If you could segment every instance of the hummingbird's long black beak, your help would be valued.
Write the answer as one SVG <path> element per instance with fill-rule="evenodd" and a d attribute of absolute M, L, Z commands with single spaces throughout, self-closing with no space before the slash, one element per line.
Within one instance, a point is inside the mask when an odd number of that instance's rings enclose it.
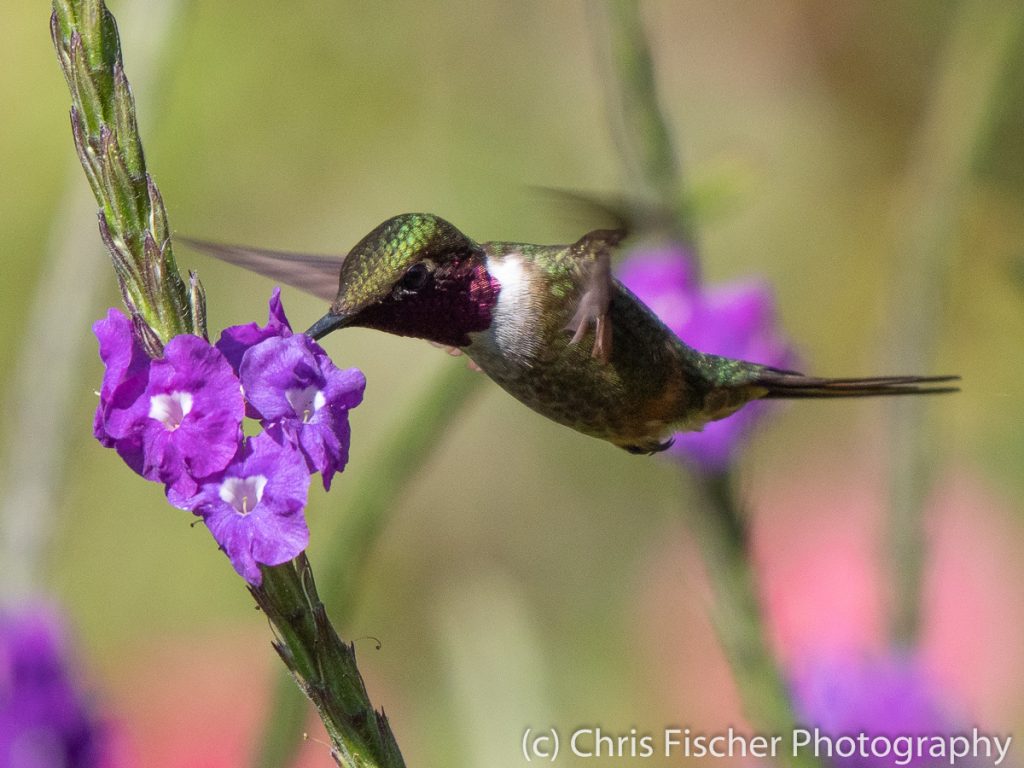
<path fill-rule="evenodd" d="M 353 317 L 350 315 L 328 313 L 313 324 L 304 334 L 316 340 L 320 339 L 327 334 L 332 331 L 349 325 Z"/>

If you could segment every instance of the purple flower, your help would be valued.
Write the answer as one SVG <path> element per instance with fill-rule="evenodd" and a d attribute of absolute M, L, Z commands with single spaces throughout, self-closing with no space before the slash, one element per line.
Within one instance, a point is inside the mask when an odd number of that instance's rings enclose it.
<path fill-rule="evenodd" d="M 274 287 L 269 303 L 268 322 L 265 326 L 258 326 L 255 322 L 225 328 L 215 346 L 224 354 L 236 374 L 239 372 L 243 355 L 248 349 L 265 340 L 276 337 L 290 337 L 293 332 L 284 312 L 280 297 L 280 287 Z"/>
<path fill-rule="evenodd" d="M 339 370 L 319 345 L 307 336 L 299 334 L 284 338 L 270 338 L 249 349 L 244 355 L 240 369 L 240 377 L 245 395 L 253 411 L 268 426 L 272 425 L 300 447 L 311 471 L 321 471 L 324 487 L 328 489 L 334 473 L 343 469 L 347 461 L 350 435 L 347 412 L 361 402 L 366 380 L 358 369 Z"/>
<path fill-rule="evenodd" d="M 105 319 L 97 321 L 92 328 L 98 340 L 100 356 L 106 367 L 99 396 L 100 400 L 95 414 L 93 430 L 95 438 L 106 447 L 116 447 L 117 439 L 107 431 L 106 421 L 111 411 L 129 408 L 146 388 L 150 359 L 134 335 L 131 321 L 116 309 L 110 308 Z"/>
<path fill-rule="evenodd" d="M 129 464 L 148 479 L 162 482 L 177 494 L 189 495 L 196 490 L 196 479 L 221 471 L 232 460 L 239 447 L 244 404 L 238 380 L 224 356 L 203 339 L 188 334 L 174 337 L 165 347 L 163 358 L 151 362 L 146 388 L 128 408 L 108 414 L 106 431 L 118 440 L 118 449 Z"/>
<path fill-rule="evenodd" d="M 108 764 L 110 735 L 90 710 L 72 679 L 63 628 L 53 609 L 36 606 L 16 611 L 0 611 L 0 766 L 91 768 Z"/>
<path fill-rule="evenodd" d="M 193 335 L 176 336 L 165 345 L 162 359 L 150 360 L 134 337 L 130 322 L 113 309 L 95 328 L 106 370 L 93 431 L 104 445 L 116 447 L 129 466 L 148 479 L 165 483 L 168 501 L 201 516 L 238 571 L 252 584 L 261 583 L 260 564 L 277 565 L 293 558 L 306 548 L 309 534 L 303 515 L 311 472 L 322 471 L 325 489 L 347 462 L 350 436 L 347 412 L 361 402 L 366 379 L 357 369 L 339 370 L 313 339 L 292 333 L 280 301 L 280 291 L 276 288 L 270 300 L 268 324 L 237 325 L 224 331 L 216 347 Z M 263 434 L 243 440 L 242 421 L 246 413 L 262 421 Z"/>
<path fill-rule="evenodd" d="M 682 246 L 673 244 L 659 248 L 639 249 L 622 267 L 618 278 L 659 316 L 666 325 L 690 346 L 704 352 L 785 368 L 791 367 L 794 361 L 793 352 L 778 330 L 772 293 L 768 285 L 758 279 L 707 287 L 701 286 L 694 261 Z M 688 460 L 704 471 L 720 471 L 729 464 L 742 440 L 766 409 L 766 403 L 752 403 L 728 418 L 707 424 L 701 432 L 688 432 L 677 435 L 671 452 Z"/>
<path fill-rule="evenodd" d="M 897 754 L 912 746 L 897 737 L 934 736 L 952 733 L 950 716 L 941 705 L 935 688 L 914 656 L 887 653 L 881 656 L 855 659 L 845 658 L 819 662 L 808 667 L 795 679 L 793 687 L 794 703 L 800 723 L 808 729 L 818 728 L 834 741 L 843 736 L 867 735 L 866 749 L 847 756 L 835 754 L 830 762 L 838 768 L 888 768 L 895 765 L 910 766 L 931 764 L 927 754 L 914 756 Z M 892 748 L 889 755 L 881 755 L 887 742 Z M 871 739 L 881 737 L 874 748 L 870 747 Z"/>
<path fill-rule="evenodd" d="M 261 584 L 259 564 L 277 565 L 294 558 L 307 547 L 309 535 L 303 512 L 306 503 L 310 476 L 302 455 L 292 443 L 278 444 L 268 432 L 247 440 L 236 458 L 223 472 L 202 480 L 197 494 L 181 505 L 201 516 L 222 550 L 227 554 L 237 572 L 253 585 Z"/>

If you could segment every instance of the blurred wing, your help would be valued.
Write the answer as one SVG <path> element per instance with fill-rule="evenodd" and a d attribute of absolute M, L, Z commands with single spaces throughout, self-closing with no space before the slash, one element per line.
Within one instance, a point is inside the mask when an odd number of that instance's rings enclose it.
<path fill-rule="evenodd" d="M 640 205 L 624 197 L 605 196 L 567 189 L 535 185 L 531 188 L 550 205 L 557 206 L 562 214 L 583 229 L 591 230 L 596 229 L 613 230 L 621 233 L 620 241 L 638 230 L 638 222 L 632 212 Z"/>
<path fill-rule="evenodd" d="M 338 292 L 339 274 L 342 258 L 278 251 L 215 243 L 175 235 L 174 240 L 202 253 L 241 267 L 307 292 L 328 302 L 333 302 Z"/>

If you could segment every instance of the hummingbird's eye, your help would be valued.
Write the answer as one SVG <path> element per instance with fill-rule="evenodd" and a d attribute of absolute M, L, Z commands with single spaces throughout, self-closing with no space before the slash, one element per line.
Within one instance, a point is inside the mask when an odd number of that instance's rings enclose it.
<path fill-rule="evenodd" d="M 427 265 L 421 262 L 412 265 L 401 278 L 400 285 L 405 291 L 415 292 L 423 288 L 428 280 L 429 272 Z"/>

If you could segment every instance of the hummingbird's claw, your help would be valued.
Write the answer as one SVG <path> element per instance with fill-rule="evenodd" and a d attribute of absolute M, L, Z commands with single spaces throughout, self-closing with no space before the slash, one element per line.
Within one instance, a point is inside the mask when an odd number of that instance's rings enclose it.
<path fill-rule="evenodd" d="M 463 352 L 460 348 L 432 341 L 427 341 L 431 346 L 446 351 L 451 356 L 462 356 Z"/>
<path fill-rule="evenodd" d="M 606 364 L 610 361 L 612 346 L 612 326 L 610 317 L 608 313 L 596 316 L 595 323 L 595 338 L 592 350 L 592 357 Z"/>
<path fill-rule="evenodd" d="M 611 320 L 607 312 L 594 312 L 587 310 L 585 300 L 565 329 L 574 332 L 568 344 L 578 344 L 590 329 L 592 323 L 594 327 L 594 340 L 592 352 L 593 357 L 606 360 L 610 357 L 611 343 Z"/>
<path fill-rule="evenodd" d="M 596 314 L 592 314 L 585 310 L 585 300 L 581 302 L 580 308 L 566 329 L 575 332 L 568 344 L 578 344 L 586 334 L 592 322 L 594 326 L 594 341 L 591 353 L 592 358 L 596 359 L 603 363 L 608 363 L 611 357 L 612 341 L 612 326 L 610 316 L 607 311 Z"/>
<path fill-rule="evenodd" d="M 666 450 L 674 444 L 675 437 L 660 442 L 656 440 L 638 444 L 625 445 L 621 446 L 629 453 L 636 455 L 652 455 Z"/>
<path fill-rule="evenodd" d="M 464 351 L 457 347 L 431 341 L 427 341 L 433 347 L 445 350 L 449 355 L 455 357 L 464 356 Z M 482 368 L 470 358 L 466 355 L 467 365 L 468 369 L 475 372 L 482 372 Z"/>

